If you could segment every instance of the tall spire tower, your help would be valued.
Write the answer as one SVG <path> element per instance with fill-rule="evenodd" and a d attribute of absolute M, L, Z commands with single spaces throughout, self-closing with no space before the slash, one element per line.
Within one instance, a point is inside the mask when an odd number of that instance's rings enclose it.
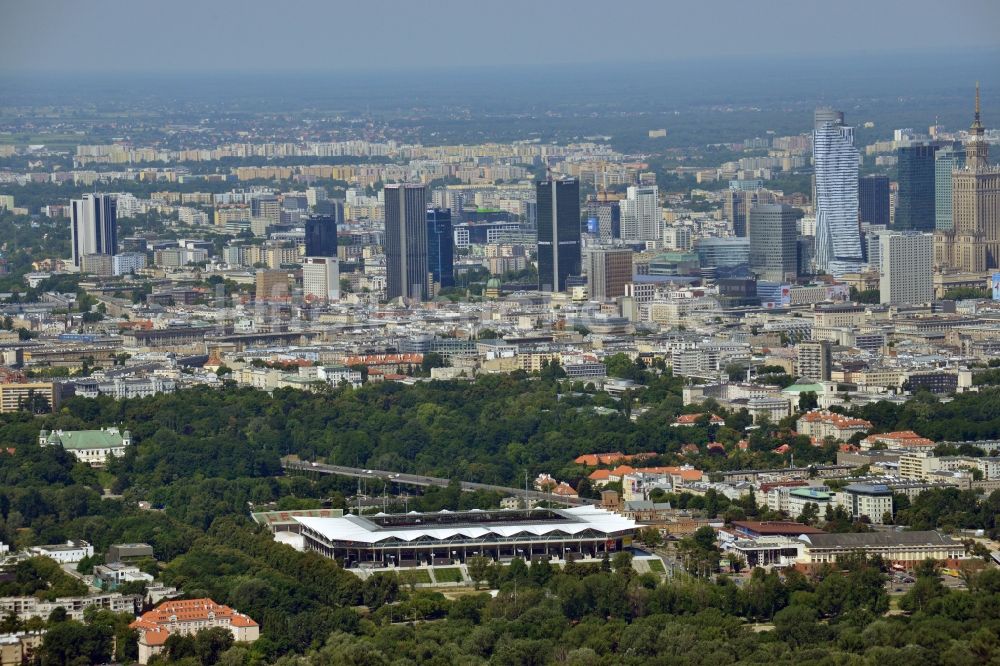
<path fill-rule="evenodd" d="M 969 131 L 969 138 L 966 144 L 967 165 L 973 169 L 978 169 L 988 167 L 988 145 L 984 138 L 984 128 L 981 122 L 980 111 L 980 91 L 979 84 L 977 81 L 976 86 L 974 119 Z"/>

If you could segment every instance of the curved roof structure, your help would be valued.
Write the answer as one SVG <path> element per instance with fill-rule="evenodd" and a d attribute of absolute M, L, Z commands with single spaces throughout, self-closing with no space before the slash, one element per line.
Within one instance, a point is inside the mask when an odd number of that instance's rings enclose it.
<path fill-rule="evenodd" d="M 297 522 L 329 541 L 371 544 L 390 542 L 441 541 L 459 539 L 479 540 L 493 537 L 507 539 L 520 536 L 529 537 L 575 536 L 588 532 L 610 535 L 634 531 L 637 527 L 636 522 L 591 505 L 567 509 L 544 509 L 527 512 L 518 510 L 507 511 L 449 512 L 366 517 L 350 515 L 337 518 L 295 517 Z"/>

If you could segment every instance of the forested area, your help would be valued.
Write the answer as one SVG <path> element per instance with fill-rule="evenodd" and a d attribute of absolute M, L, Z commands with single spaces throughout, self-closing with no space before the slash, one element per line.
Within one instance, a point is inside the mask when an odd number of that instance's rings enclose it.
<path fill-rule="evenodd" d="M 520 486 L 525 475 L 546 471 L 575 483 L 589 471 L 570 462 L 582 452 L 656 452 L 651 464 L 691 463 L 707 471 L 787 463 L 773 448 L 787 442 L 799 460 L 830 461 L 836 447 L 814 447 L 784 424 L 765 424 L 750 435 L 747 451 L 736 445 L 749 421 L 745 413 L 726 413 L 724 426 L 709 426 L 706 416 L 690 426 L 670 427 L 682 408 L 679 378 L 615 357 L 612 372 L 634 378 L 643 387 L 617 401 L 578 382 L 560 382 L 559 367 L 550 367 L 534 378 L 518 373 L 463 382 L 430 382 L 411 387 L 386 383 L 314 394 L 284 388 L 272 394 L 229 386 L 220 390 L 198 388 L 138 400 L 70 399 L 52 416 L 0 415 L 0 446 L 13 450 L 0 457 L 0 539 L 16 547 L 86 538 L 102 553 L 110 543 L 140 541 L 153 545 L 160 578 L 192 597 L 209 596 L 260 621 L 263 638 L 252 646 L 181 641 L 167 655 L 177 663 L 269 663 L 305 654 L 301 663 L 659 663 L 809 662 L 829 653 L 833 662 L 948 663 L 971 650 L 989 660 L 997 655 L 998 581 L 991 571 L 969 592 L 951 592 L 925 582 L 908 606 L 913 615 L 881 617 L 887 608 L 878 563 L 859 563 L 846 577 L 828 572 L 814 579 L 758 573 L 747 584 L 684 578 L 663 583 L 654 574 L 639 575 L 623 564 L 553 568 L 546 565 L 494 567 L 485 579 L 501 590 L 497 597 L 471 594 L 452 601 L 378 574 L 363 582 L 331 561 L 278 544 L 251 523 L 248 512 L 259 507 L 342 506 L 357 482 L 327 477 L 316 479 L 281 476 L 280 457 L 291 454 L 350 465 Z M 910 427 L 957 439 L 959 424 L 982 437 L 996 437 L 997 390 L 989 390 L 942 404 L 923 396 L 902 407 L 880 404 L 855 410 L 884 430 Z M 995 528 L 1000 494 L 985 498 L 958 491 L 921 495 L 900 514 L 922 530 L 942 526 Z M 129 428 L 135 441 L 125 456 L 99 471 L 81 464 L 58 447 L 38 447 L 38 430 L 98 428 L 110 425 Z M 120 619 L 100 616 L 87 624 L 54 619 L 50 651 L 56 664 L 110 653 L 111 637 L 123 631 Z M 410 499 L 409 509 L 495 507 L 499 495 L 462 493 L 455 484 Z M 32 564 L 8 591 L 51 595 L 36 582 L 48 576 L 62 585 L 71 584 Z M 699 498 L 702 508 L 718 515 L 754 512 L 755 507 Z M 775 631 L 755 633 L 744 626 L 747 620 L 773 621 Z M 723 443 L 723 453 L 709 453 L 708 441 Z"/>

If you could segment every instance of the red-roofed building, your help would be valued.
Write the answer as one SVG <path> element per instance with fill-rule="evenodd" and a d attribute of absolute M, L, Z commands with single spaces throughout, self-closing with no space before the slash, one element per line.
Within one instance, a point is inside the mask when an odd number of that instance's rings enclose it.
<path fill-rule="evenodd" d="M 820 443 L 829 436 L 837 441 L 846 441 L 856 434 L 869 432 L 873 426 L 871 422 L 863 419 L 852 418 L 825 410 L 815 410 L 805 414 L 798 419 L 796 426 L 799 433 L 809 436 Z"/>
<path fill-rule="evenodd" d="M 702 413 L 695 414 L 683 414 L 677 417 L 671 426 L 673 427 L 690 426 L 697 425 L 698 421 L 705 415 Z M 722 425 L 726 422 L 722 418 L 715 414 L 711 414 L 709 418 L 709 425 L 716 426 Z"/>
<path fill-rule="evenodd" d="M 610 465 L 655 457 L 655 453 L 624 454 L 620 452 L 614 452 L 610 453 L 584 454 L 577 457 L 574 461 L 575 464 L 593 467 L 604 465 Z"/>
<path fill-rule="evenodd" d="M 203 598 L 199 599 L 166 601 L 131 623 L 130 627 L 138 632 L 139 664 L 147 664 L 153 656 L 160 653 L 170 633 L 182 635 L 190 635 L 200 630 L 215 627 L 222 627 L 230 630 L 236 642 L 254 642 L 259 636 L 259 624 L 245 615 L 241 614 L 227 606 L 216 604 L 212 599 Z"/>
<path fill-rule="evenodd" d="M 559 483 L 556 487 L 551 490 L 552 494 L 557 496 L 571 498 L 577 498 L 579 493 L 566 482 L 564 481 Z"/>
<path fill-rule="evenodd" d="M 909 451 L 930 451 L 935 448 L 936 443 L 911 431 L 899 431 L 895 432 L 871 435 L 861 440 L 859 448 L 863 451 L 871 450 L 881 444 L 890 449 L 903 449 Z"/>

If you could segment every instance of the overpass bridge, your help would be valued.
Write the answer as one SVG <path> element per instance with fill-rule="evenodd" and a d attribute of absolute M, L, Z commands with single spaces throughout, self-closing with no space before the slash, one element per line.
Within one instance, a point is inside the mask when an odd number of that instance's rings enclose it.
<path fill-rule="evenodd" d="M 371 469 L 366 469 L 287 459 L 282 459 L 282 466 L 286 473 L 310 476 L 327 475 L 335 475 L 363 479 L 379 479 L 387 482 L 415 486 L 428 487 L 432 486 L 448 487 L 450 483 L 449 479 L 428 476 Z M 530 500 L 543 501 L 574 506 L 597 504 L 596 500 L 585 498 L 575 498 L 563 497 L 545 492 L 474 482 L 460 481 L 461 490 L 471 492 L 479 490 L 502 493 L 519 497 L 526 497 Z"/>

